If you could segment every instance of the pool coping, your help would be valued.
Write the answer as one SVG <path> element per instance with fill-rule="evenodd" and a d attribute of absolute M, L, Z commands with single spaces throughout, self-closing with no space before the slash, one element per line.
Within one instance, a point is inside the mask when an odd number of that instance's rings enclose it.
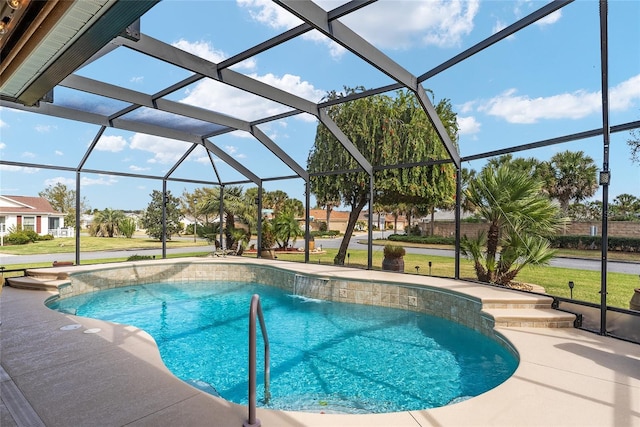
<path fill-rule="evenodd" d="M 6 374 L 1 376 L 3 409 L 11 407 L 8 391 L 15 387 L 47 426 L 94 425 L 98 419 L 102 425 L 189 425 L 240 426 L 247 418 L 247 409 L 206 394 L 177 379 L 164 367 L 153 339 L 139 329 L 50 311 L 42 303 L 55 293 L 5 288 L 0 296 L 0 363 Z M 345 415 L 290 412 L 258 409 L 258 417 L 264 426 L 398 426 L 523 425 L 640 426 L 640 346 L 571 328 L 500 327 L 495 329 L 513 344 L 520 356 L 520 364 L 512 377 L 501 385 L 475 398 L 457 404 L 427 410 L 373 415 Z M 298 271 L 303 274 L 328 275 L 345 278 L 390 281 L 421 285 L 428 279 L 428 284 L 465 292 L 475 298 L 491 300 L 497 290 L 493 288 L 455 280 L 309 264 L 242 259 L 243 263 L 255 263 Z M 72 272 L 111 268 L 116 264 L 77 267 L 66 270 Z M 206 262 L 197 259 L 161 260 L 152 262 Z M 238 263 L 238 258 L 216 258 L 219 263 Z M 81 325 L 77 330 L 61 331 L 61 327 L 71 324 Z M 7 411 L 3 411 L 2 426 L 11 425 Z M 89 334 L 84 331 L 98 329 L 97 333 Z"/>

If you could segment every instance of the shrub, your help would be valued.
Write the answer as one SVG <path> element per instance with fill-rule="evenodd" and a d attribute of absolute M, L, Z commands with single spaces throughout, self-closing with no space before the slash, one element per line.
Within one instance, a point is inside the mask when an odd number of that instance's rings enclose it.
<path fill-rule="evenodd" d="M 118 228 L 121 233 L 127 238 L 131 238 L 135 232 L 136 230 L 136 222 L 134 218 L 123 218 L 118 224 Z"/>
<path fill-rule="evenodd" d="M 399 258 L 403 257 L 406 253 L 404 247 L 397 245 L 390 244 L 386 244 L 383 251 L 385 259 L 386 258 Z"/>
<path fill-rule="evenodd" d="M 548 237 L 552 248 L 571 249 L 588 250 L 601 251 L 601 236 L 560 235 Z M 608 236 L 608 250 L 619 252 L 640 252 L 640 238 L 622 237 Z"/>
<path fill-rule="evenodd" d="M 21 231 L 16 231 L 18 232 L 13 232 L 4 237 L 4 243 L 10 245 L 22 245 L 26 244 L 31 243 L 31 240 L 27 234 Z"/>
<path fill-rule="evenodd" d="M 150 260 L 154 258 L 151 256 L 137 255 L 133 255 L 129 257 L 128 256 L 127 261 Z"/>

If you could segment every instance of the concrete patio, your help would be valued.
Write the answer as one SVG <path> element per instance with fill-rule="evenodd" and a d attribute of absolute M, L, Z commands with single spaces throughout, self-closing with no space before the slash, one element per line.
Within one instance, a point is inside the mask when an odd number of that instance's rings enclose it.
<path fill-rule="evenodd" d="M 176 378 L 164 367 L 153 339 L 140 329 L 55 312 L 45 307 L 43 302 L 55 292 L 17 289 L 5 287 L 0 296 L 0 371 L 1 389 L 0 422 L 1 426 L 193 426 L 240 427 L 247 417 L 247 409 L 199 391 Z M 257 410 L 263 426 L 407 426 L 640 426 L 640 346 L 571 328 L 515 327 L 499 327 L 498 331 L 513 343 L 521 358 L 519 367 L 509 380 L 489 392 L 458 404 L 428 410 L 376 415 L 343 415 Z M 327 274 L 325 265 L 278 263 L 282 267 Z M 484 292 L 493 295 L 494 290 L 464 283 L 464 287 L 477 299 Z M 332 268 L 331 275 L 362 276 L 363 271 Z M 366 271 L 367 279 L 380 275 L 381 280 L 388 280 L 389 273 Z M 439 279 L 443 286 L 459 286 L 461 282 Z M 399 275 L 403 281 L 425 280 L 411 275 Z"/>

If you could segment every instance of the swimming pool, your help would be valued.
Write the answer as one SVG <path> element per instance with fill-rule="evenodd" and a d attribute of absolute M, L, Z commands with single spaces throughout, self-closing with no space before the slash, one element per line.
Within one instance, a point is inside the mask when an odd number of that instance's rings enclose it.
<path fill-rule="evenodd" d="M 191 282 L 186 285 L 175 283 L 157 283 L 111 289 L 58 300 L 48 305 L 60 311 L 136 326 L 148 332 L 156 340 L 164 362 L 175 375 L 199 388 L 240 404 L 247 404 L 247 337 L 249 300 L 254 293 L 260 294 L 271 345 L 271 399 L 267 408 L 317 412 L 376 413 L 423 409 L 441 406 L 477 395 L 498 385 L 510 376 L 517 366 L 517 359 L 500 344 L 473 330 L 437 317 L 404 310 L 307 299 L 273 287 L 242 282 Z M 262 398 L 263 387 L 259 383 L 258 398 Z"/>

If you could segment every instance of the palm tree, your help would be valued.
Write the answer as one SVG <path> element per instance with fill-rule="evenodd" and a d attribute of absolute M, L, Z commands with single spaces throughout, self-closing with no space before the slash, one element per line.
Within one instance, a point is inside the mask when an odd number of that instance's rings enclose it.
<path fill-rule="evenodd" d="M 93 225 L 96 236 L 105 236 L 112 237 L 119 233 L 119 223 L 126 218 L 123 211 L 107 208 L 94 214 Z"/>
<path fill-rule="evenodd" d="M 273 220 L 273 230 L 279 247 L 284 248 L 288 247 L 290 238 L 292 240 L 295 245 L 297 238 L 303 236 L 303 233 L 297 220 L 296 220 L 293 212 L 285 211 L 278 212 Z"/>
<path fill-rule="evenodd" d="M 225 188 L 223 192 L 223 206 L 225 225 L 226 248 L 230 249 L 236 241 L 236 236 L 233 232 L 236 228 L 235 220 L 238 219 L 245 223 L 247 222 L 244 219 L 250 209 L 251 204 L 248 199 L 244 194 L 242 187 L 238 186 L 231 186 Z M 220 208 L 220 191 L 218 188 L 217 191 L 212 191 L 204 196 L 206 198 L 198 203 L 199 213 L 211 215 L 219 212 Z"/>
<path fill-rule="evenodd" d="M 592 197 L 595 193 L 598 187 L 596 175 L 598 169 L 592 158 L 588 156 L 582 151 L 573 152 L 569 151 L 566 151 L 555 154 L 549 161 L 550 175 L 547 185 L 550 197 L 557 199 L 564 214 L 567 214 L 569 205 L 571 201 L 578 202 Z"/>
<path fill-rule="evenodd" d="M 513 170 L 507 163 L 496 168 L 490 165 L 484 168 L 469 184 L 466 191 L 467 200 L 474 206 L 478 215 L 487 221 L 489 226 L 487 234 L 481 233 L 475 238 L 471 239 L 464 235 L 461 244 L 462 253 L 473 258 L 478 281 L 505 284 L 512 280 L 525 265 L 543 265 L 549 261 L 553 254 L 544 236 L 556 230 L 561 224 L 558 210 L 542 192 L 542 182 L 534 179 L 526 172 L 520 169 Z"/>
<path fill-rule="evenodd" d="M 640 199 L 628 193 L 624 193 L 619 195 L 614 199 L 611 207 L 612 213 L 614 216 L 622 220 L 631 220 L 635 218 L 640 212 Z"/>

